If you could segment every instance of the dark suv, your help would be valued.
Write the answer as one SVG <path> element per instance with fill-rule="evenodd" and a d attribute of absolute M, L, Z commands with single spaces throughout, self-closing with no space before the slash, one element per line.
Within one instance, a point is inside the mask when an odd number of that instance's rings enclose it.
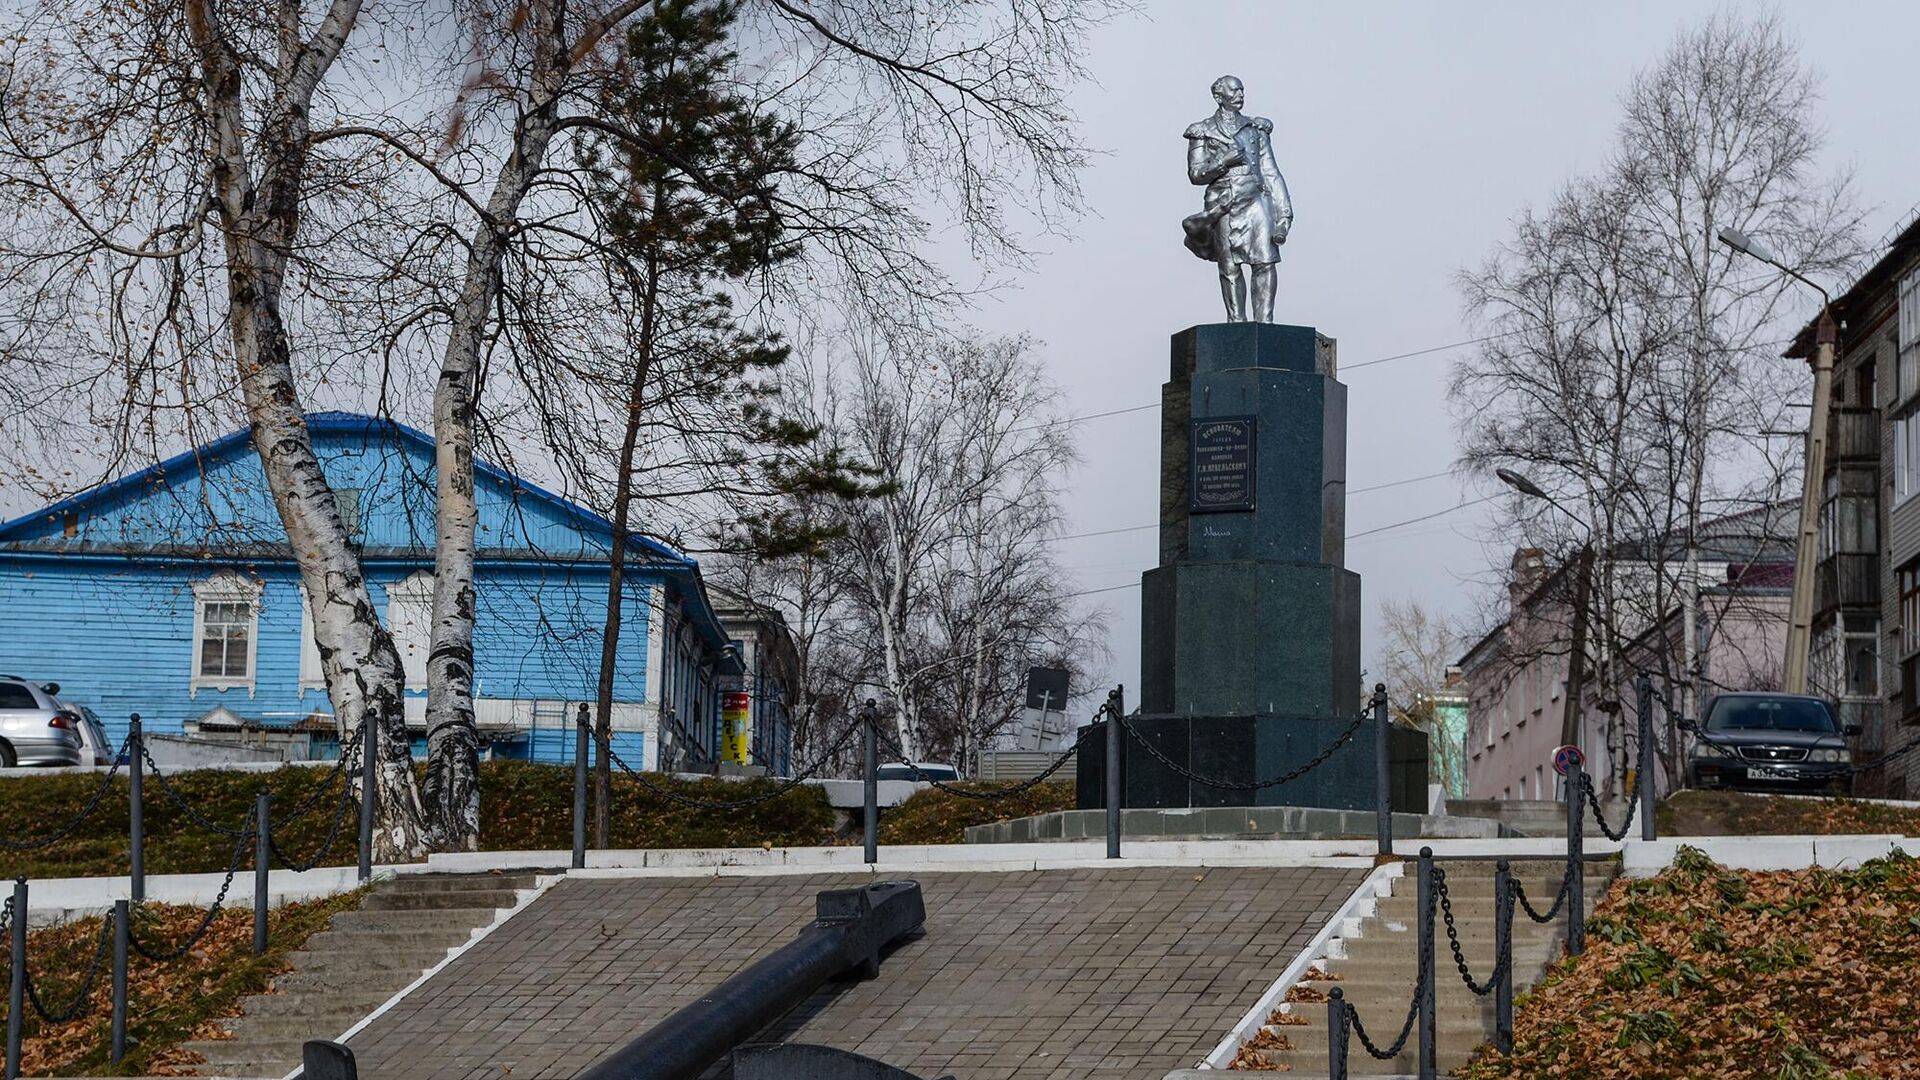
<path fill-rule="evenodd" d="M 1724 787 L 1760 790 L 1848 794 L 1851 790 L 1851 756 L 1845 739 L 1860 733 L 1857 726 L 1841 727 L 1829 702 L 1814 696 L 1753 692 L 1719 694 L 1708 703 L 1703 724 L 1704 734 L 1696 736 L 1689 763 L 1692 783 L 1694 787 Z"/>

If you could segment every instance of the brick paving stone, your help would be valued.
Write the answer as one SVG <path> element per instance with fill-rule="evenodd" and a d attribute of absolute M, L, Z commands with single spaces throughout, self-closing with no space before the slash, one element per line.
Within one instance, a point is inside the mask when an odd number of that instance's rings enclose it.
<path fill-rule="evenodd" d="M 1363 871 L 1308 868 L 1140 868 L 1002 873 L 920 873 L 928 914 L 924 935 L 901 945 L 882 965 L 877 979 L 825 987 L 757 1039 L 823 1043 L 869 1055 L 928 1078 L 952 1074 L 959 1080 L 1153 1080 L 1201 1059 L 1359 882 Z M 822 889 L 867 884 L 865 874 L 748 878 L 574 879 L 562 882 L 350 1041 L 364 1078 L 384 1080 L 568 1080 L 747 964 L 789 941 L 813 916 L 813 896 Z"/>

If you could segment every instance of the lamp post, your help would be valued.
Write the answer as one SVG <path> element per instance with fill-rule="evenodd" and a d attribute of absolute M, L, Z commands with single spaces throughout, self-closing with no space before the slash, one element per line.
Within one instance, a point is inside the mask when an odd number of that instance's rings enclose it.
<path fill-rule="evenodd" d="M 1497 477 L 1522 495 L 1548 502 L 1582 527 L 1587 537 L 1576 556 L 1574 605 L 1566 691 L 1563 706 L 1561 744 L 1580 746 L 1579 700 L 1583 690 L 1587 629 L 1591 599 L 1593 551 L 1591 525 L 1524 475 L 1505 467 L 1494 470 Z"/>
<path fill-rule="evenodd" d="M 1826 289 L 1780 261 L 1768 249 L 1738 230 L 1723 227 L 1717 234 L 1720 241 L 1736 251 L 1766 263 L 1818 292 L 1823 302 L 1816 330 L 1816 347 L 1812 363 L 1814 380 L 1803 476 L 1803 484 L 1783 673 L 1784 690 L 1789 693 L 1806 693 L 1819 510 L 1819 490 L 1824 473 L 1832 379 L 1838 332 L 1831 313 L 1831 298 Z"/>

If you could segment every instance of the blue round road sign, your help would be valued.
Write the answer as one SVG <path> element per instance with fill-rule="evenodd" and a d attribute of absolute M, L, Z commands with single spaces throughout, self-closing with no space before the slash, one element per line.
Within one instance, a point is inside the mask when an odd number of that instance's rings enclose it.
<path fill-rule="evenodd" d="M 1584 756 L 1581 750 L 1576 746 L 1568 744 L 1557 747 L 1553 753 L 1552 762 L 1556 773 L 1563 777 L 1567 776 L 1574 767 L 1584 765 Z"/>

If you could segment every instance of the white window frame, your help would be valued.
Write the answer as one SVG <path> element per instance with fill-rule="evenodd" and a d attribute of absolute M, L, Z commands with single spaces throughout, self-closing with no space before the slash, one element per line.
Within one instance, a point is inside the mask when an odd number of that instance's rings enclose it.
<path fill-rule="evenodd" d="M 195 697 L 200 690 L 246 689 L 250 698 L 255 692 L 263 583 L 236 573 L 224 572 L 192 584 L 194 597 L 190 676 L 190 697 Z M 246 671 L 244 676 L 207 676 L 201 674 L 206 606 L 212 603 L 245 603 L 250 607 L 251 619 L 247 644 Z"/>
<path fill-rule="evenodd" d="M 311 609 L 311 596 L 301 583 L 298 588 L 301 599 L 301 648 L 299 664 L 298 687 L 300 691 L 315 690 L 326 691 L 325 675 L 317 644 L 316 625 Z"/>
<path fill-rule="evenodd" d="M 387 587 L 387 625 L 402 662 L 408 691 L 425 691 L 427 687 L 427 661 L 431 639 L 434 578 L 430 572 L 419 571 Z"/>
<path fill-rule="evenodd" d="M 1892 439 L 1893 449 L 1893 475 L 1892 479 L 1893 505 L 1899 506 L 1920 491 L 1920 409 L 1910 409 L 1903 414 L 1894 418 Z"/>

